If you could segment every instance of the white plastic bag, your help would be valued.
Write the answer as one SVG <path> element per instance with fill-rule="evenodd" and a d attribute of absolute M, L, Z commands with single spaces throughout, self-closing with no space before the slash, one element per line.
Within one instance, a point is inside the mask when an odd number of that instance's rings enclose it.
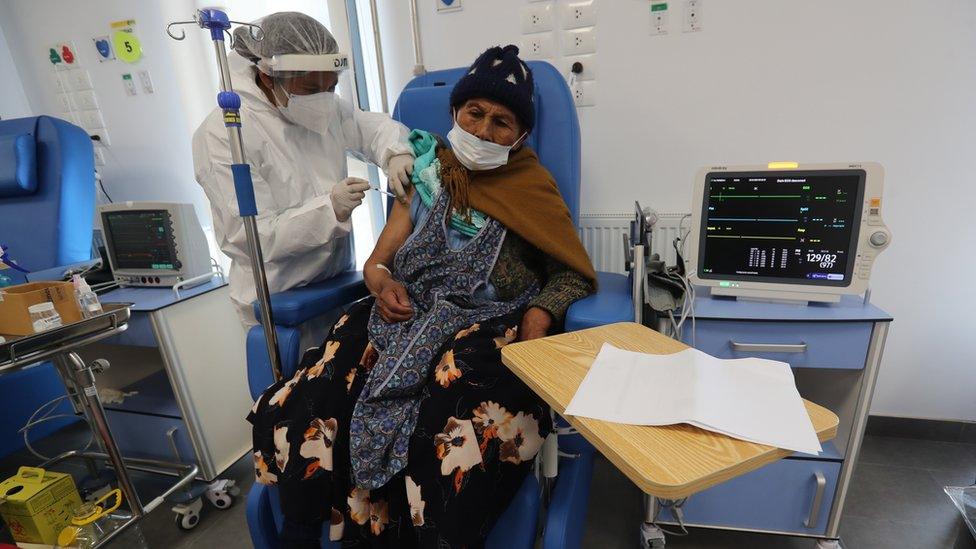
<path fill-rule="evenodd" d="M 945 487 L 944 490 L 957 508 L 961 513 L 973 536 L 976 537 L 976 485 L 964 487 Z"/>

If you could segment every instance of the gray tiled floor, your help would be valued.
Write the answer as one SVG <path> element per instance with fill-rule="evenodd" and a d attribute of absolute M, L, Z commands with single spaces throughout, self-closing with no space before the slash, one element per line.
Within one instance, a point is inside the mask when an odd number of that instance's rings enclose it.
<path fill-rule="evenodd" d="M 854 478 L 841 527 L 845 549 L 976 549 L 976 544 L 959 515 L 942 491 L 942 486 L 971 484 L 976 478 L 976 444 L 953 443 L 910 439 L 867 436 Z M 182 532 L 175 527 L 169 506 L 164 506 L 149 515 L 138 529 L 112 544 L 112 549 L 147 547 L 154 549 L 250 548 L 242 496 L 231 510 L 219 511 L 207 506 L 201 525 L 191 532 Z M 596 549 L 635 549 L 640 518 L 639 491 L 602 458 L 597 463 L 592 486 L 584 547 Z M 688 537 L 669 537 L 668 547 L 676 549 L 813 549 L 815 543 L 810 539 L 693 529 Z M 251 483 L 251 467 L 245 458 L 229 471 L 226 477 L 239 480 L 245 494 Z M 159 479 L 139 476 L 138 483 L 146 500 L 163 489 Z M 22 454 L 0 463 L 0 472 L 9 474 L 13 464 L 25 462 Z"/>

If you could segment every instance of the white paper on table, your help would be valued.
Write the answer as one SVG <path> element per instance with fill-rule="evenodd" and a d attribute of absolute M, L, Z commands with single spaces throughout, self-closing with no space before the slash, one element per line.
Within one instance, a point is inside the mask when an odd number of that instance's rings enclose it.
<path fill-rule="evenodd" d="M 566 414 L 628 424 L 655 426 L 686 423 L 743 440 L 811 454 L 820 453 L 822 448 L 798 391 L 789 365 L 783 362 L 754 358 L 722 360 L 692 348 L 670 355 L 655 355 L 625 351 L 605 343 L 566 409 Z"/>

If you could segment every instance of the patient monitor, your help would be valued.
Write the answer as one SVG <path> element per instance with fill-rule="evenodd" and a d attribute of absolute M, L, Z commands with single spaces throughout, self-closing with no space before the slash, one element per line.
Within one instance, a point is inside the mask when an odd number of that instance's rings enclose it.
<path fill-rule="evenodd" d="M 116 280 L 120 285 L 131 286 L 168 287 L 181 283 L 188 287 L 195 283 L 202 283 L 205 275 L 211 272 L 211 262 L 206 238 L 191 204 L 156 202 L 125 202 L 98 206 L 99 221 L 105 241 L 108 258 Z"/>
<path fill-rule="evenodd" d="M 684 261 L 694 284 L 711 287 L 712 294 L 767 300 L 837 302 L 843 294 L 862 294 L 867 289 L 873 261 L 890 244 L 891 236 L 881 217 L 884 168 L 875 163 L 827 164 L 800 165 L 791 161 L 757 166 L 712 167 L 700 169 L 695 181 L 689 252 Z"/>

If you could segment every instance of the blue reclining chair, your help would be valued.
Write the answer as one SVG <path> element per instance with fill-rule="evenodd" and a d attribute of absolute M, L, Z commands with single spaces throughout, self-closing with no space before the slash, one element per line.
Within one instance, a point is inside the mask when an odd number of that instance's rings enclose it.
<path fill-rule="evenodd" d="M 46 116 L 0 121 L 0 244 L 6 247 L 8 256 L 26 270 L 34 272 L 70 265 L 91 259 L 95 197 L 94 158 L 91 140 L 84 130 L 67 122 Z M 38 406 L 66 393 L 51 363 L 45 363 L 40 366 L 0 377 L 0 394 L 19 396 L 7 401 L 0 424 L 0 457 L 17 450 L 22 444 L 18 431 Z M 32 438 L 44 436 L 65 425 L 67 421 L 58 420 L 42 424 L 32 431 Z M 0 272 L 14 283 L 27 282 L 26 274 L 7 267 Z M 62 412 L 71 413 L 70 406 L 64 402 Z"/>
<path fill-rule="evenodd" d="M 570 92 L 563 78 L 552 65 L 541 62 L 530 62 L 536 85 L 537 123 L 527 143 L 536 150 L 542 163 L 554 176 L 574 220 L 578 221 L 580 193 L 580 137 L 578 120 Z M 578 548 L 581 543 L 593 464 L 593 448 L 577 434 L 559 437 L 560 450 L 576 457 L 562 457 L 545 520 L 543 547 L 547 549 Z M 467 69 L 460 68 L 427 73 L 412 80 L 403 91 L 395 108 L 394 117 L 410 128 L 424 129 L 445 136 L 452 125 L 449 103 L 450 90 Z M 535 545 L 537 524 L 541 510 L 540 486 L 535 476 L 529 476 L 510 506 L 499 520 L 487 541 L 487 547 L 494 549 L 532 549 Z M 573 305 L 567 317 L 567 330 L 633 319 L 629 283 L 626 276 L 607 273 L 599 273 L 600 292 Z M 247 515 L 253 543 L 257 549 L 272 549 L 276 546 L 282 519 L 275 489 L 255 484 L 248 497 Z M 282 326 L 277 307 L 283 301 L 279 295 L 271 297 L 280 335 L 294 339 L 295 346 L 286 359 L 292 371 L 298 359 L 297 331 L 292 332 L 294 325 Z M 354 281 L 361 281 L 361 273 L 349 273 L 340 286 L 347 289 L 343 297 L 366 295 L 365 290 L 351 291 Z M 263 340 L 249 338 L 249 369 L 252 349 L 263 353 Z M 319 308 L 320 313 L 336 306 L 340 302 L 332 301 Z M 325 296 L 325 292 L 316 288 L 309 290 L 310 295 Z M 252 382 L 252 391 L 256 396 L 267 384 L 258 387 Z M 324 540 L 323 547 L 339 547 Z M 288 302 L 296 307 L 298 302 L 289 296 Z M 269 374 L 259 382 L 271 381 Z"/>

